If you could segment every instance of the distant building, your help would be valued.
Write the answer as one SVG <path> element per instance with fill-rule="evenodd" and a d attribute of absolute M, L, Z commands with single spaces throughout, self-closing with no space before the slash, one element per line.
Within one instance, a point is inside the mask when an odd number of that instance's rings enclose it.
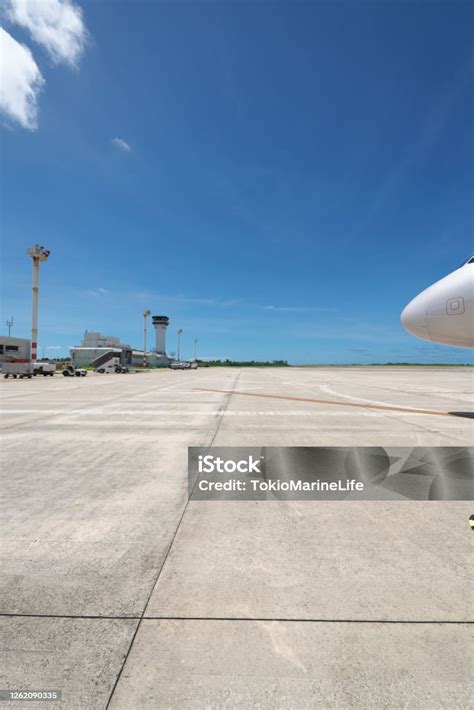
<path fill-rule="evenodd" d="M 98 357 L 108 352 L 113 352 L 114 355 L 119 358 L 121 364 L 126 365 L 132 364 L 133 356 L 133 352 L 131 346 L 125 343 L 121 343 L 119 337 L 101 335 L 101 332 L 90 332 L 86 330 L 81 345 L 75 346 L 70 349 L 71 360 L 75 366 L 85 366 L 90 364 Z"/>
<path fill-rule="evenodd" d="M 101 332 L 90 332 L 85 330 L 81 347 L 88 347 L 92 349 L 103 348 L 107 347 L 114 348 L 130 348 L 129 344 L 121 344 L 119 337 L 101 335 Z"/>
<path fill-rule="evenodd" d="M 0 336 L 0 366 L 4 362 L 21 362 L 30 361 L 31 355 L 31 341 L 28 339 L 17 338 L 5 336 Z"/>
<path fill-rule="evenodd" d="M 143 351 L 134 349 L 128 344 L 122 343 L 118 337 L 102 335 L 100 332 L 90 332 L 86 330 L 81 345 L 75 346 L 70 349 L 71 360 L 75 366 L 83 366 L 90 365 L 95 359 L 104 354 L 110 352 L 116 357 L 118 357 L 122 365 L 135 366 L 139 366 L 143 364 L 144 355 Z M 165 354 L 157 357 L 155 352 L 149 352 L 147 356 L 148 365 L 155 366 L 164 366 L 168 365 L 169 361 Z"/>

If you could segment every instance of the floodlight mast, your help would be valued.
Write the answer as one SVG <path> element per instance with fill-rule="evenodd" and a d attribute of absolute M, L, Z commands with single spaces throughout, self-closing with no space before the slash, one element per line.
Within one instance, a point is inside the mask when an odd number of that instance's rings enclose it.
<path fill-rule="evenodd" d="M 182 332 L 183 334 L 183 328 L 182 330 L 181 328 L 177 330 L 177 357 L 178 363 L 180 360 L 180 339 Z"/>
<path fill-rule="evenodd" d="M 28 255 L 32 258 L 33 262 L 32 311 L 32 327 L 31 350 L 31 360 L 32 362 L 36 361 L 37 357 L 38 327 L 39 275 L 39 263 L 46 261 L 50 254 L 50 251 L 45 249 L 42 245 L 37 244 L 28 250 Z"/>
<path fill-rule="evenodd" d="M 149 309 L 145 310 L 143 314 L 144 318 L 144 346 L 143 365 L 144 369 L 147 365 L 147 318 L 151 313 Z"/>

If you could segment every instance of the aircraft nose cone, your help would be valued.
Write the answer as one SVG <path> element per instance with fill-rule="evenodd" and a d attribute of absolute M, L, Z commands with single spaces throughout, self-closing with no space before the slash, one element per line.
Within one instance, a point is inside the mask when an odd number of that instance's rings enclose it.
<path fill-rule="evenodd" d="M 403 326 L 408 332 L 417 337 L 430 340 L 427 324 L 426 311 L 423 299 L 419 297 L 416 297 L 406 306 L 401 315 L 401 322 Z"/>

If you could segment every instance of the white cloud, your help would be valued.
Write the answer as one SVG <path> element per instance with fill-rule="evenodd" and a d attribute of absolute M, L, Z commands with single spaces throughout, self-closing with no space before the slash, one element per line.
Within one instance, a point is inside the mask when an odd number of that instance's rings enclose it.
<path fill-rule="evenodd" d="M 168 304 L 166 306 L 178 304 L 203 305 L 219 305 L 217 299 L 213 298 L 199 298 L 189 297 L 182 295 L 175 295 L 156 293 L 149 291 L 133 292 L 131 295 L 143 301 L 154 302 L 152 301 Z"/>
<path fill-rule="evenodd" d="M 101 287 L 98 288 L 94 290 L 93 289 L 86 291 L 87 295 L 95 296 L 99 296 L 104 295 L 109 293 L 109 291 L 108 290 Z"/>
<path fill-rule="evenodd" d="M 302 306 L 285 306 L 267 305 L 262 306 L 258 306 L 263 310 L 276 312 L 306 312 L 310 311 L 319 312 L 335 312 L 339 309 L 332 307 Z"/>
<path fill-rule="evenodd" d="M 38 95 L 44 83 L 44 80 L 37 66 L 29 49 L 15 40 L 10 34 L 0 27 L 0 112 L 27 129 L 34 130 L 37 126 L 37 101 Z"/>
<path fill-rule="evenodd" d="M 7 0 L 7 15 L 10 21 L 28 30 L 33 40 L 45 48 L 55 62 L 64 62 L 76 67 L 84 50 L 87 34 L 82 15 L 82 9 L 69 0 Z"/>
<path fill-rule="evenodd" d="M 113 145 L 119 149 L 124 152 L 130 152 L 131 150 L 131 146 L 124 140 L 120 138 L 116 137 L 114 137 L 111 141 Z"/>

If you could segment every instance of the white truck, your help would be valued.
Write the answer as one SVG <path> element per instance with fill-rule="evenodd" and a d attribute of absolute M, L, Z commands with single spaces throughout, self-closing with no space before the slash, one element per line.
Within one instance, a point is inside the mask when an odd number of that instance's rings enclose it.
<path fill-rule="evenodd" d="M 198 365 L 196 361 L 179 361 L 175 360 L 170 363 L 169 367 L 174 370 L 181 369 L 187 370 L 192 369 L 196 369 Z"/>
<path fill-rule="evenodd" d="M 35 362 L 33 366 L 33 375 L 53 376 L 56 370 L 56 364 L 48 362 Z"/>

